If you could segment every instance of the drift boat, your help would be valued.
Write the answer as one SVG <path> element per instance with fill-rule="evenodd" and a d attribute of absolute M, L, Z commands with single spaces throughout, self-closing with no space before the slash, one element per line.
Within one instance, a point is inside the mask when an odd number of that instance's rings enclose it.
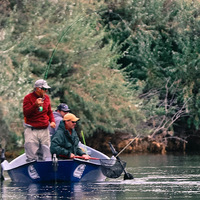
<path fill-rule="evenodd" d="M 81 156 L 76 156 L 76 158 L 72 159 L 58 160 L 53 154 L 53 158 L 49 158 L 49 160 L 28 162 L 26 160 L 26 156 L 24 153 L 9 163 L 5 159 L 1 164 L 1 181 L 3 178 L 3 171 L 7 171 L 10 177 L 13 182 L 26 183 L 31 183 L 54 182 L 80 182 L 87 181 L 94 182 L 105 181 L 106 178 L 117 178 L 121 176 L 122 172 L 124 172 L 124 180 L 131 179 L 135 178 L 131 174 L 126 172 L 125 168 L 127 163 L 123 161 L 117 156 L 118 154 L 110 142 L 109 143 L 113 156 L 110 158 L 104 154 L 88 146 L 84 145 L 80 141 L 79 147 L 84 149 L 91 158 L 88 160 L 83 159 Z"/>
<path fill-rule="evenodd" d="M 33 183 L 46 182 L 69 182 L 92 181 L 105 181 L 106 177 L 102 172 L 102 168 L 101 160 L 110 160 L 110 158 L 104 154 L 90 147 L 84 145 L 80 142 L 79 146 L 85 149 L 92 158 L 88 160 L 81 159 L 79 158 L 60 160 L 54 157 L 44 161 L 40 161 L 26 162 L 26 156 L 24 153 L 9 163 L 6 159 L 1 164 L 3 171 L 7 171 L 10 177 L 13 182 Z"/>

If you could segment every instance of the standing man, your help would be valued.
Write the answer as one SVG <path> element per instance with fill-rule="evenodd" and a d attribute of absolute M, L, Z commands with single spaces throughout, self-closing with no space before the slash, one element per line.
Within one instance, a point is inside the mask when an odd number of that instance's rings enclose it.
<path fill-rule="evenodd" d="M 71 109 L 69 109 L 67 104 L 61 103 L 62 104 L 58 105 L 57 110 L 53 112 L 54 117 L 56 125 L 56 126 L 55 128 L 49 127 L 50 135 L 51 136 L 53 136 L 54 135 L 56 130 L 57 130 L 61 120 L 63 120 L 64 115 L 68 113 L 70 110 Z"/>
<path fill-rule="evenodd" d="M 90 156 L 83 152 L 81 148 L 80 149 L 78 145 L 79 143 L 79 138 L 75 130 L 76 122 L 80 119 L 75 116 L 75 115 L 71 113 L 66 113 L 68 114 L 64 115 L 63 121 L 61 121 L 59 126 L 56 132 L 52 138 L 51 142 L 51 146 L 50 148 L 52 155 L 55 153 L 58 158 L 75 158 L 76 155 L 81 156 L 82 156 L 83 159 L 88 159 L 91 157 Z"/>
<path fill-rule="evenodd" d="M 24 137 L 25 139 L 25 144 L 24 144 L 27 161 L 28 162 L 35 160 L 44 160 L 50 157 L 51 157 L 49 149 L 50 145 L 50 140 L 49 127 L 48 129 L 49 123 L 52 128 L 55 128 L 56 126 L 53 114 L 51 108 L 50 99 L 48 95 L 46 94 L 48 90 L 50 87 L 45 80 L 41 79 L 40 79 L 35 82 L 35 83 L 33 92 L 25 96 L 24 100 L 23 101 L 23 109 L 25 125 Z"/>

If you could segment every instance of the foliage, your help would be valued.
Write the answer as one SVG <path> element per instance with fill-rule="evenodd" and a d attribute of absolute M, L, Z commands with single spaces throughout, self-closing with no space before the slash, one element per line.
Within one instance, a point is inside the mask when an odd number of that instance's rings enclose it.
<path fill-rule="evenodd" d="M 112 134 L 120 131 L 135 134 L 153 134 L 161 129 L 175 130 L 179 122 L 187 124 L 187 129 L 198 130 L 200 123 L 199 58 L 200 47 L 199 30 L 199 1 L 161 0 L 153 0 L 145 1 L 141 0 L 127 1 L 122 0 L 98 1 L 92 3 L 84 1 L 66 1 L 38 0 L 32 2 L 24 0 L 20 1 L 6 0 L 1 0 L 0 13 L 0 63 L 1 67 L 0 76 L 0 86 L 2 117 L 1 122 L 6 124 L 6 128 L 17 141 L 15 134 L 21 137 L 23 132 L 22 121 L 23 123 L 22 103 L 23 97 L 31 91 L 35 80 L 45 77 L 52 88 L 50 95 L 53 109 L 61 102 L 67 103 L 73 112 L 81 119 L 78 126 L 78 133 L 82 129 L 87 136 L 100 131 Z"/>
<path fill-rule="evenodd" d="M 199 108 L 199 51 L 199 1 L 186 1 L 152 0 L 148 1 L 136 0 L 133 1 L 120 1 L 119 5 L 110 4 L 111 10 L 103 14 L 104 24 L 107 24 L 109 35 L 107 39 L 111 38 L 120 44 L 120 49 L 123 55 L 118 61 L 119 66 L 126 74 L 134 89 L 141 90 L 143 95 L 152 91 L 158 91 L 158 99 L 148 102 L 147 108 L 155 104 L 152 114 L 156 111 L 159 106 L 160 102 L 164 101 L 166 90 L 162 87 L 169 81 L 170 86 L 175 82 L 179 82 L 180 92 L 176 94 L 177 106 L 180 108 L 187 103 L 187 111 L 188 115 L 185 121 L 190 129 L 199 129 L 200 121 Z M 169 91 L 168 101 L 172 100 L 173 91 Z M 144 82 L 143 88 L 139 88 L 137 82 Z M 162 112 L 158 115 L 162 118 Z M 174 115 L 172 112 L 170 118 Z"/>
<path fill-rule="evenodd" d="M 5 119 L 10 132 L 17 135 L 22 138 L 23 129 L 22 125 L 23 121 L 22 102 L 25 95 L 32 91 L 34 82 L 39 78 L 43 78 L 47 72 L 47 81 L 52 87 L 50 95 L 53 109 L 57 107 L 58 103 L 63 102 L 67 103 L 71 109 L 81 120 L 79 124 L 78 131 L 83 130 L 86 135 L 92 135 L 94 131 L 98 130 L 109 133 L 113 133 L 119 130 L 135 134 L 135 127 L 138 122 L 143 119 L 142 113 L 138 113 L 134 105 L 138 100 L 131 93 L 120 71 L 116 70 L 117 66 L 117 61 L 120 56 L 117 46 L 112 39 L 105 44 L 102 40 L 106 37 L 104 27 L 98 22 L 101 21 L 100 11 L 108 8 L 102 2 L 91 5 L 86 4 L 82 1 L 74 3 L 74 1 L 59 1 L 37 0 L 33 2 L 22 0 L 23 1 L 3 0 L 0 16 L 1 21 L 0 26 L 2 35 L 0 39 L 1 44 L 0 48 L 1 56 L 0 88 L 3 123 Z M 100 12 L 95 12 L 96 8 Z M 24 140 L 20 140 L 21 145 Z"/>
<path fill-rule="evenodd" d="M 18 139 L 16 135 L 16 134 L 13 133 L 9 127 L 8 123 L 4 120 L 2 116 L 3 116 L 2 108 L 3 109 L 1 106 L 0 115 L 1 116 L 0 119 L 0 146 L 1 148 L 5 148 L 5 145 L 9 151 L 10 150 L 16 147 L 16 142 Z"/>
<path fill-rule="evenodd" d="M 70 102 L 70 107 L 76 114 L 81 116 L 81 120 L 79 124 L 86 134 L 89 135 L 93 134 L 97 130 L 109 133 L 113 133 L 117 130 L 132 132 L 134 133 L 135 125 L 139 119 L 142 119 L 140 115 L 136 114 L 137 112 L 132 102 L 133 100 L 128 89 L 123 84 L 124 80 L 119 71 L 111 70 L 109 67 L 113 65 L 117 55 L 117 51 L 112 43 L 103 47 L 99 44 L 104 36 L 101 26 L 99 29 L 94 29 L 99 19 L 97 14 L 93 16 L 90 16 L 92 23 L 88 23 L 88 19 L 86 17 L 83 21 L 77 22 L 77 26 L 73 26 L 68 32 L 69 35 L 71 31 L 78 34 L 74 34 L 69 41 L 66 40 L 69 46 L 69 50 L 68 57 L 68 63 L 71 61 L 70 65 L 72 66 L 73 75 L 65 77 L 62 83 L 65 93 L 63 99 L 66 102 Z M 73 52 L 70 47 L 70 46 L 73 46 Z M 138 120 L 133 120 L 135 116 Z M 131 105 L 133 109 L 129 109 Z M 82 24 L 87 22 L 87 24 L 82 25 Z M 112 46 L 112 51 L 110 50 Z"/>

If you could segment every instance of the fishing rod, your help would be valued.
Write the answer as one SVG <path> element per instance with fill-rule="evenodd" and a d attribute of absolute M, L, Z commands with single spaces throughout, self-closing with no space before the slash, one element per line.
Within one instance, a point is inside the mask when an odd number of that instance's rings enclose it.
<path fill-rule="evenodd" d="M 68 31 L 69 29 L 70 31 L 70 28 L 80 20 L 84 17 L 80 18 L 69 26 L 66 30 L 67 31 L 64 31 L 57 43 L 56 46 L 53 51 L 51 55 L 49 63 L 45 71 L 44 78 L 44 80 L 47 79 L 48 73 L 49 70 L 54 56 L 57 50 L 59 45 L 62 41 L 64 37 Z"/>
<path fill-rule="evenodd" d="M 85 150 L 87 155 L 88 155 L 87 150 L 85 139 L 83 131 L 81 129 L 81 133 L 84 145 L 85 145 Z"/>
<path fill-rule="evenodd" d="M 117 157 L 131 144 L 135 139 L 139 137 L 139 135 L 138 135 L 135 137 L 123 148 L 116 156 Z"/>
<path fill-rule="evenodd" d="M 57 50 L 59 45 L 62 41 L 64 37 L 74 24 L 78 23 L 78 22 L 83 19 L 88 15 L 79 18 L 66 29 L 62 34 L 57 43 L 55 48 L 54 48 L 52 53 L 50 57 L 49 63 L 46 68 L 45 71 L 44 75 L 44 79 L 47 79 L 48 73 L 51 66 L 52 61 L 55 54 Z M 99 11 L 92 11 L 89 15 L 96 13 L 100 14 L 101 12 L 106 10 L 110 13 L 117 15 L 126 26 L 132 33 L 132 31 L 128 25 L 127 25 L 126 21 L 124 21 L 120 15 L 115 13 L 110 9 L 103 9 Z M 116 153 L 116 158 L 119 162 L 125 174 L 124 179 L 124 180 L 129 179 L 133 179 L 133 176 L 129 173 L 127 173 L 122 162 Z M 81 131 L 81 132 L 83 139 L 84 144 L 86 147 L 85 139 L 83 133 L 83 131 Z M 112 151 L 115 152 L 116 152 L 114 148 L 110 142 L 109 144 L 110 146 Z M 87 147 L 86 149 L 86 154 L 87 152 Z M 126 147 L 124 149 L 128 147 L 126 145 Z M 119 155 L 121 153 L 120 151 Z M 129 145 L 132 143 L 128 144 Z"/>
<path fill-rule="evenodd" d="M 114 14 L 119 17 L 121 21 L 125 24 L 126 28 L 127 26 L 129 30 L 130 31 L 132 32 L 131 28 L 128 25 L 124 19 L 123 21 L 123 18 L 118 14 L 114 12 L 112 11 L 114 10 L 109 9 L 105 8 L 107 9 L 102 9 L 98 11 L 91 11 L 90 9 L 91 13 L 85 16 L 83 16 L 79 18 L 68 27 L 62 34 L 57 43 L 55 48 L 54 48 L 50 57 L 49 63 L 46 68 L 45 71 L 44 76 L 44 80 L 46 80 L 48 76 L 48 72 L 51 66 L 52 61 L 55 54 L 57 50 L 59 45 L 62 41 L 64 37 L 71 28 L 71 27 L 77 23 L 81 20 L 88 16 L 93 14 L 96 13 L 100 15 L 100 13 L 104 11 L 108 11 L 108 13 L 110 13 Z"/>
<path fill-rule="evenodd" d="M 57 50 L 59 45 L 62 41 L 64 37 L 71 28 L 71 27 L 86 17 L 94 13 L 98 13 L 98 14 L 103 11 L 108 10 L 106 9 L 102 9 L 98 11 L 92 11 L 89 15 L 83 16 L 79 18 L 68 27 L 62 34 L 56 45 L 56 47 L 54 48 L 52 53 L 50 57 L 49 63 L 46 68 L 45 70 L 44 79 L 44 80 L 47 79 L 48 73 L 49 70 L 54 56 Z"/>

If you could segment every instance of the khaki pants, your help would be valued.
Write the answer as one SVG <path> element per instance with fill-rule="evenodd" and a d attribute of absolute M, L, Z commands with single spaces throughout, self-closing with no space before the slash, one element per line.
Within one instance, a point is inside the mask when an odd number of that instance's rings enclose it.
<path fill-rule="evenodd" d="M 35 160 L 46 160 L 51 159 L 50 146 L 50 137 L 49 130 L 48 128 L 44 129 L 32 129 L 28 127 L 26 127 L 24 133 L 25 142 L 24 144 L 27 161 L 28 162 Z"/>

